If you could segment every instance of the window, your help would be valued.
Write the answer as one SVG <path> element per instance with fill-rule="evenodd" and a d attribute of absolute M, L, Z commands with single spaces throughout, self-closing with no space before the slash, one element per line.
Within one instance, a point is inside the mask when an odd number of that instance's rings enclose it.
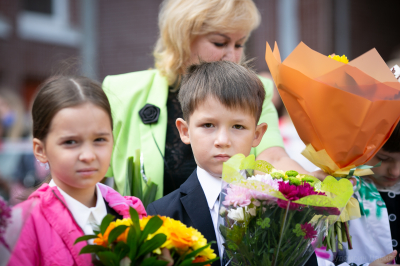
<path fill-rule="evenodd" d="M 22 10 L 18 17 L 18 33 L 21 38 L 26 39 L 72 46 L 78 46 L 81 38 L 79 31 L 71 26 L 69 19 L 69 0 L 23 0 Z"/>

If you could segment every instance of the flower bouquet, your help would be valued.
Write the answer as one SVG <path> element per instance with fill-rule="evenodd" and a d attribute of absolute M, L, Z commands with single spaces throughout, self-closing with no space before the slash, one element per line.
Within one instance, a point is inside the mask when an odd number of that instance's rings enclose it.
<path fill-rule="evenodd" d="M 337 178 L 348 178 L 352 176 L 372 175 L 371 166 L 362 165 L 375 155 L 388 139 L 400 119 L 400 84 L 386 64 L 374 48 L 368 52 L 349 62 L 345 57 L 334 56 L 333 59 L 312 50 L 303 43 L 299 44 L 289 56 L 282 62 L 276 43 L 273 52 L 267 42 L 265 58 L 279 93 L 298 133 L 307 148 L 301 153 L 313 163 L 329 174 Z M 341 234 L 347 227 L 347 221 L 361 217 L 358 201 L 352 197 L 339 219 L 342 223 L 335 225 L 339 249 L 342 249 L 342 240 L 348 240 L 349 249 L 353 248 L 348 234 Z M 329 233 L 325 243 L 335 251 L 336 247 L 335 236 Z"/>
<path fill-rule="evenodd" d="M 130 219 L 126 219 L 113 221 L 114 217 L 108 214 L 103 220 L 100 226 L 100 231 L 93 235 L 86 235 L 81 237 L 76 240 L 75 244 L 79 242 L 94 239 L 94 245 L 87 245 L 81 249 L 80 254 L 93 253 L 97 256 L 98 260 L 97 265 L 154 265 L 158 266 L 167 265 L 169 262 L 165 260 L 158 260 L 158 256 L 161 255 L 161 249 L 165 248 L 169 250 L 174 261 L 174 265 L 200 265 L 207 265 L 218 259 L 213 251 L 210 247 L 211 243 L 207 244 L 207 240 L 196 229 L 187 227 L 179 221 L 167 217 L 157 216 L 148 216 L 140 219 L 135 209 L 130 208 Z"/>
<path fill-rule="evenodd" d="M 224 241 L 224 252 L 225 260 L 230 261 L 230 265 L 304 265 L 314 251 L 312 244 L 316 245 L 323 242 L 323 231 L 328 227 L 329 221 L 336 221 L 353 193 L 352 183 L 346 179 L 338 181 L 330 175 L 322 182 L 312 176 L 300 175 L 295 171 L 289 171 L 285 172 L 274 169 L 269 163 L 262 161 L 255 161 L 253 154 L 245 158 L 241 153 L 234 156 L 223 165 L 223 182 L 220 200 L 219 221 L 219 228 Z M 254 175 L 255 171 L 263 173 Z"/>

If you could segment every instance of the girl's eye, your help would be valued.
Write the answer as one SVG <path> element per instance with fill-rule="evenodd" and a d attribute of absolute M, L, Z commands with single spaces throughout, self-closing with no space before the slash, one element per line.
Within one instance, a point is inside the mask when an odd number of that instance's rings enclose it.
<path fill-rule="evenodd" d="M 383 162 L 389 161 L 390 159 L 390 157 L 377 156 L 377 159 Z"/>
<path fill-rule="evenodd" d="M 241 125 L 234 125 L 233 128 L 235 129 L 237 129 L 240 130 L 245 128 Z"/>
<path fill-rule="evenodd" d="M 214 42 L 214 45 L 217 47 L 223 47 L 227 44 L 223 43 Z"/>
<path fill-rule="evenodd" d="M 67 140 L 66 142 L 65 140 L 63 144 L 68 145 L 73 145 L 77 143 L 75 140 Z"/>
<path fill-rule="evenodd" d="M 208 128 L 212 128 L 213 126 L 213 124 L 209 123 L 207 123 L 203 125 L 203 127 Z"/>

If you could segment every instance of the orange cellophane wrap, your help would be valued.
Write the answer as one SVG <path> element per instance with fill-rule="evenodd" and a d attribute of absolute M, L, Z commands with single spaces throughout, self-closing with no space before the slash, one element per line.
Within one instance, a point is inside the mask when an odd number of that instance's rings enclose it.
<path fill-rule="evenodd" d="M 277 88 L 298 133 L 303 142 L 308 146 L 309 151 L 315 149 L 314 157 L 318 157 L 317 152 L 328 156 L 337 166 L 332 167 L 320 165 L 323 158 L 317 159 L 321 168 L 330 174 L 338 176 L 343 176 L 353 167 L 361 165 L 371 159 L 387 140 L 400 119 L 400 85 L 375 48 L 346 64 L 334 60 L 311 49 L 302 42 L 295 49 L 282 63 L 276 42 L 273 52 L 267 42 L 265 58 Z"/>

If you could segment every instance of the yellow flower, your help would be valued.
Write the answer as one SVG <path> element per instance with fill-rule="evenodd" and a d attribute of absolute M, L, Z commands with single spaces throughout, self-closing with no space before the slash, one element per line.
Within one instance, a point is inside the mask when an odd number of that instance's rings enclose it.
<path fill-rule="evenodd" d="M 334 56 L 329 55 L 328 57 L 340 62 L 347 64 L 349 61 L 345 55 L 340 56 L 338 55 L 332 55 Z"/>

